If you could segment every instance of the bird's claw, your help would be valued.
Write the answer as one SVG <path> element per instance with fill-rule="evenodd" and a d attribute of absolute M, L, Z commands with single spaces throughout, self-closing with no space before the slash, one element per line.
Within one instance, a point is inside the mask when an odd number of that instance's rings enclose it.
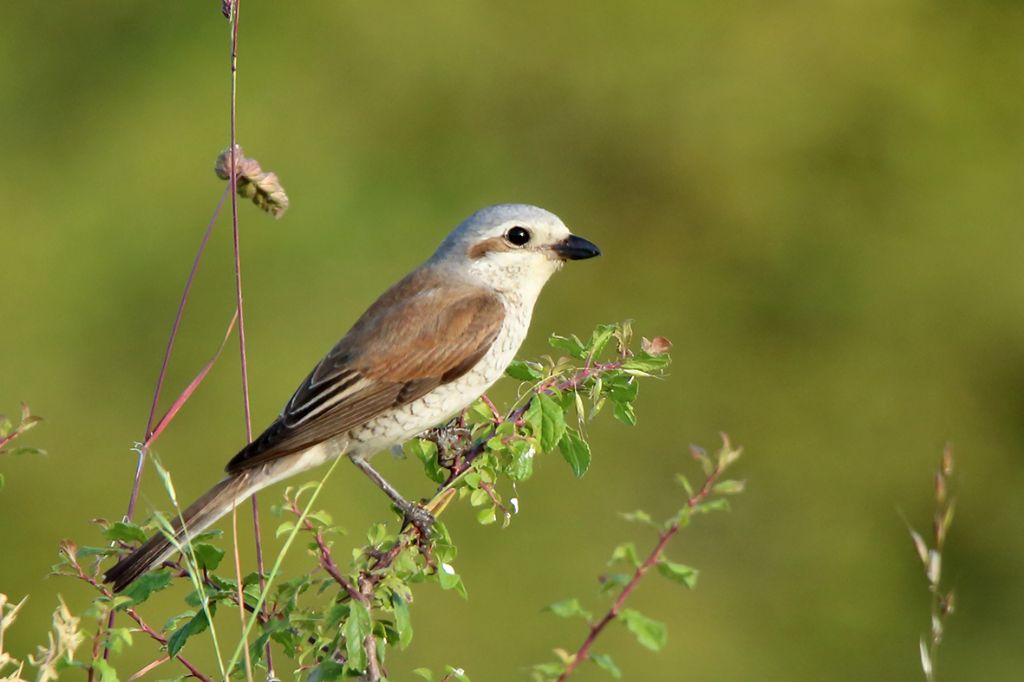
<path fill-rule="evenodd" d="M 422 540 L 430 540 L 432 533 L 432 528 L 436 520 L 433 514 L 418 504 L 411 503 L 403 510 L 404 516 L 404 525 L 411 525 L 419 531 Z"/>

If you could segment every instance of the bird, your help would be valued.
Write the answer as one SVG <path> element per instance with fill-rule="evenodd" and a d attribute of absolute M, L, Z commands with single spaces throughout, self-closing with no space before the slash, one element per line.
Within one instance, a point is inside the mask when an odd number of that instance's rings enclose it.
<path fill-rule="evenodd" d="M 311 371 L 266 430 L 237 453 L 225 466 L 226 476 L 179 515 L 167 533 L 157 533 L 106 571 L 104 579 L 118 593 L 147 571 L 160 566 L 175 551 L 256 492 L 272 484 L 344 456 L 375 482 L 414 524 L 426 533 L 432 518 L 426 510 L 405 500 L 369 463 L 369 458 L 447 420 L 471 404 L 503 375 L 527 335 L 534 305 L 545 283 L 566 261 L 588 259 L 602 254 L 596 244 L 570 232 L 558 215 L 528 204 L 501 204 L 479 209 L 450 232 L 430 258 L 383 293 Z"/>

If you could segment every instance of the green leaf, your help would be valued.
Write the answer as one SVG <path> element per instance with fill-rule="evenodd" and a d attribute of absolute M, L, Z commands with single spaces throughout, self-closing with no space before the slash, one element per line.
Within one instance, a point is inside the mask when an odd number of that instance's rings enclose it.
<path fill-rule="evenodd" d="M 138 525 L 121 521 L 117 521 L 103 531 L 103 535 L 108 539 L 114 541 L 121 541 L 142 543 L 146 541 L 148 535 Z"/>
<path fill-rule="evenodd" d="M 686 565 L 673 562 L 666 560 L 662 560 L 657 565 L 658 571 L 664 576 L 669 579 L 684 585 L 690 589 L 694 589 L 696 586 L 699 570 Z"/>
<path fill-rule="evenodd" d="M 732 495 L 742 493 L 745 488 L 745 481 L 727 479 L 719 482 L 713 486 L 712 491 L 714 493 L 724 495 Z"/>
<path fill-rule="evenodd" d="M 313 669 L 308 678 L 308 682 L 325 682 L 340 679 L 345 670 L 345 665 L 331 659 L 328 659 L 323 661 Z"/>
<path fill-rule="evenodd" d="M 477 513 L 477 521 L 482 525 L 487 525 L 495 523 L 497 518 L 496 513 L 496 509 L 493 505 L 482 509 Z"/>
<path fill-rule="evenodd" d="M 157 456 L 150 450 L 150 456 L 159 477 L 168 495 L 175 507 L 178 507 L 176 492 L 170 473 L 162 464 Z M 157 518 L 160 518 L 158 514 Z"/>
<path fill-rule="evenodd" d="M 28 446 L 18 447 L 7 450 L 3 450 L 4 454 L 11 456 L 38 455 L 44 456 L 48 454 L 45 449 Z"/>
<path fill-rule="evenodd" d="M 604 593 L 609 592 L 617 588 L 625 587 L 630 581 L 632 577 L 630 574 L 615 573 L 600 576 L 600 591 Z"/>
<path fill-rule="evenodd" d="M 723 441 L 723 445 L 717 454 L 718 465 L 719 469 L 723 471 L 736 461 L 742 456 L 742 448 L 734 448 L 732 447 L 726 434 L 722 434 Z"/>
<path fill-rule="evenodd" d="M 613 337 L 616 330 L 616 325 L 604 324 L 598 326 L 592 334 L 589 342 L 587 345 L 589 353 L 592 357 L 599 356 Z"/>
<path fill-rule="evenodd" d="M 715 465 L 704 449 L 695 445 L 691 445 L 689 449 L 690 449 L 691 456 L 699 462 L 705 475 L 708 477 L 715 468 Z"/>
<path fill-rule="evenodd" d="M 479 399 L 472 403 L 467 409 L 467 413 L 470 423 L 489 423 L 495 418 L 489 406 Z"/>
<path fill-rule="evenodd" d="M 365 670 L 368 663 L 364 642 L 365 638 L 372 632 L 372 619 L 366 606 L 360 601 L 352 600 L 350 604 L 350 612 L 343 628 L 343 632 L 346 642 L 347 664 L 350 669 L 359 670 Z"/>
<path fill-rule="evenodd" d="M 161 630 L 165 632 L 174 629 L 182 622 L 192 618 L 195 614 L 195 610 L 189 610 L 182 613 L 171 616 L 164 624 Z"/>
<path fill-rule="evenodd" d="M 545 662 L 547 663 L 536 664 L 532 666 L 535 681 L 545 680 L 546 681 L 558 677 L 565 672 L 565 663 L 561 662 Z"/>
<path fill-rule="evenodd" d="M 563 618 L 567 618 L 575 616 L 580 616 L 587 620 L 591 619 L 591 614 L 582 608 L 577 598 L 569 598 L 548 605 L 544 610 Z"/>
<path fill-rule="evenodd" d="M 730 508 L 729 500 L 726 498 L 714 498 L 701 503 L 695 506 L 692 510 L 696 513 L 709 513 L 715 511 L 728 511 Z"/>
<path fill-rule="evenodd" d="M 447 472 L 438 465 L 438 453 L 436 444 L 428 440 L 419 438 L 415 438 L 405 443 L 403 450 L 407 456 L 414 457 L 420 460 L 428 477 L 436 483 L 443 483 L 447 477 Z"/>
<path fill-rule="evenodd" d="M 324 510 L 308 513 L 306 518 L 311 521 L 315 521 L 314 526 L 329 527 L 333 525 L 333 519 L 330 513 Z"/>
<path fill-rule="evenodd" d="M 569 337 L 564 337 L 553 333 L 549 338 L 549 343 L 553 348 L 565 351 L 571 356 L 577 359 L 584 359 L 587 355 L 586 350 L 581 340 L 573 334 Z"/>
<path fill-rule="evenodd" d="M 608 563 L 612 564 L 618 561 L 625 561 L 637 568 L 641 563 L 636 551 L 635 545 L 631 542 L 627 542 L 619 545 L 614 549 L 611 557 Z"/>
<path fill-rule="evenodd" d="M 627 402 L 615 402 L 613 406 L 613 413 L 615 417 L 624 423 L 630 426 L 635 426 L 637 422 L 634 409 L 632 404 Z"/>
<path fill-rule="evenodd" d="M 684 475 L 680 473 L 676 473 L 676 478 L 677 482 L 682 486 L 688 497 L 692 498 L 694 494 L 694 490 L 688 478 Z"/>
<path fill-rule="evenodd" d="M 97 658 L 92 661 L 92 667 L 95 673 L 98 673 L 98 677 L 93 677 L 101 682 L 118 682 L 117 672 L 110 663 L 102 658 Z M 44 676 L 39 679 L 46 679 Z"/>
<path fill-rule="evenodd" d="M 133 642 L 132 629 L 127 627 L 116 627 L 107 631 L 107 644 L 112 652 L 116 654 L 121 652 L 125 648 L 131 646 Z"/>
<path fill-rule="evenodd" d="M 575 476 L 580 479 L 588 470 L 591 462 L 591 451 L 588 443 L 573 429 L 567 427 L 559 443 L 559 450 L 562 456 L 570 466 Z"/>
<path fill-rule="evenodd" d="M 197 543 L 192 545 L 192 549 L 194 553 L 196 562 L 201 569 L 213 570 L 218 567 L 225 554 L 224 550 L 207 543 Z"/>
<path fill-rule="evenodd" d="M 468 598 L 467 592 L 461 578 L 449 563 L 442 562 L 436 574 L 438 578 L 439 585 L 445 590 L 454 590 L 464 598 Z"/>
<path fill-rule="evenodd" d="M 670 355 L 666 354 L 652 355 L 641 351 L 625 362 L 621 365 L 624 370 L 633 370 L 643 372 L 650 372 L 662 369 L 669 365 L 671 361 Z"/>
<path fill-rule="evenodd" d="M 654 528 L 658 528 L 658 524 L 654 522 L 649 513 L 643 510 L 634 510 L 636 511 L 623 513 L 621 514 L 622 518 L 628 521 L 645 524 Z"/>
<path fill-rule="evenodd" d="M 544 376 L 541 366 L 537 363 L 517 360 L 511 363 L 506 370 L 506 374 L 510 377 L 522 381 L 537 381 L 543 378 Z"/>
<path fill-rule="evenodd" d="M 193 543 L 204 542 L 213 539 L 219 538 L 223 536 L 223 530 L 219 529 L 208 529 L 200 533 L 191 536 L 191 540 Z"/>
<path fill-rule="evenodd" d="M 619 614 L 619 618 L 627 628 L 636 638 L 639 644 L 653 651 L 660 651 L 664 646 L 667 639 L 667 632 L 665 626 L 661 623 L 645 616 L 633 609 L 625 609 Z"/>
<path fill-rule="evenodd" d="M 429 669 L 421 667 L 413 670 L 411 673 L 420 677 L 428 682 L 434 682 L 435 678 L 433 674 Z"/>
<path fill-rule="evenodd" d="M 375 523 L 367 530 L 367 538 L 370 545 L 376 546 L 384 542 L 388 535 L 386 525 L 383 523 Z"/>
<path fill-rule="evenodd" d="M 75 555 L 77 559 L 81 560 L 93 556 L 109 556 L 117 553 L 117 551 L 110 546 L 102 547 L 80 546 Z"/>
<path fill-rule="evenodd" d="M 533 433 L 538 439 L 541 450 L 546 453 L 552 451 L 558 444 L 566 430 L 566 425 L 563 410 L 552 397 L 543 393 L 534 396 L 525 416 L 526 420 L 531 426 Z"/>
<path fill-rule="evenodd" d="M 636 378 L 620 373 L 614 377 L 611 377 L 605 382 L 608 388 L 607 393 L 612 400 L 616 402 L 631 402 L 635 400 L 638 394 L 639 388 L 639 382 Z"/>
<path fill-rule="evenodd" d="M 413 632 L 408 603 L 399 594 L 393 593 L 391 599 L 395 620 L 395 627 L 398 632 L 400 648 L 405 649 L 410 643 L 413 637 Z"/>
<path fill-rule="evenodd" d="M 169 571 L 161 570 L 148 572 L 138 578 L 122 591 L 121 596 L 129 597 L 131 601 L 121 605 L 124 607 L 137 605 L 147 600 L 152 593 L 166 588 L 171 582 L 172 577 Z"/>
<path fill-rule="evenodd" d="M 512 453 L 512 460 L 506 469 L 506 473 L 513 481 L 521 481 L 529 479 L 532 475 L 535 450 L 532 444 L 527 440 L 515 440 L 510 443 L 510 449 Z"/>
<path fill-rule="evenodd" d="M 621 671 L 617 666 L 609 655 L 603 654 L 591 654 L 590 659 L 602 669 L 609 673 L 613 679 L 621 679 L 622 675 Z"/>
<path fill-rule="evenodd" d="M 169 656 L 174 657 L 180 652 L 189 638 L 206 630 L 209 624 L 205 610 L 199 610 L 188 622 L 173 633 L 168 640 L 167 645 L 167 651 Z M 209 609 L 211 614 L 215 614 L 217 603 L 209 603 Z"/>
<path fill-rule="evenodd" d="M 445 665 L 445 671 L 447 674 L 460 682 L 471 682 L 469 677 L 465 673 L 463 669 L 453 667 L 449 665 Z"/>

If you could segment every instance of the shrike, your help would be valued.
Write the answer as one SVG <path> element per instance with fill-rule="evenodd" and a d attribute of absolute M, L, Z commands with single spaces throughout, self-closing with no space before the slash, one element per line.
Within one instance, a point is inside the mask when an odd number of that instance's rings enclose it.
<path fill-rule="evenodd" d="M 185 510 L 172 524 L 175 542 L 158 533 L 106 572 L 105 579 L 117 592 L 171 555 L 175 548 L 216 521 L 257 490 L 341 456 L 346 456 L 376 482 L 413 522 L 429 522 L 429 513 L 403 499 L 368 463 L 366 459 L 450 418 L 475 400 L 503 374 L 527 334 L 534 304 L 545 282 L 568 260 L 587 259 L 601 254 L 596 245 L 571 233 L 557 216 L 541 208 L 520 204 L 488 206 L 472 215 L 450 233 L 428 260 L 380 296 L 301 384 L 276 420 L 257 438 L 234 456 L 226 466 L 227 476 Z"/>

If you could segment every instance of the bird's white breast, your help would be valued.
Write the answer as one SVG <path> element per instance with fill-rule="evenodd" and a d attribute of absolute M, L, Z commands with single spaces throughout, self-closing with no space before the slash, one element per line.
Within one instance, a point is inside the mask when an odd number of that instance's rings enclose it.
<path fill-rule="evenodd" d="M 415 435 L 447 420 L 475 400 L 500 378 L 514 357 L 527 333 L 532 312 L 532 301 L 525 301 L 519 297 L 503 297 L 506 315 L 500 331 L 490 348 L 473 368 L 456 380 L 439 386 L 422 397 L 405 405 L 391 409 L 350 432 L 348 438 L 350 445 L 348 454 L 355 456 L 367 456 L 405 441 Z"/>

